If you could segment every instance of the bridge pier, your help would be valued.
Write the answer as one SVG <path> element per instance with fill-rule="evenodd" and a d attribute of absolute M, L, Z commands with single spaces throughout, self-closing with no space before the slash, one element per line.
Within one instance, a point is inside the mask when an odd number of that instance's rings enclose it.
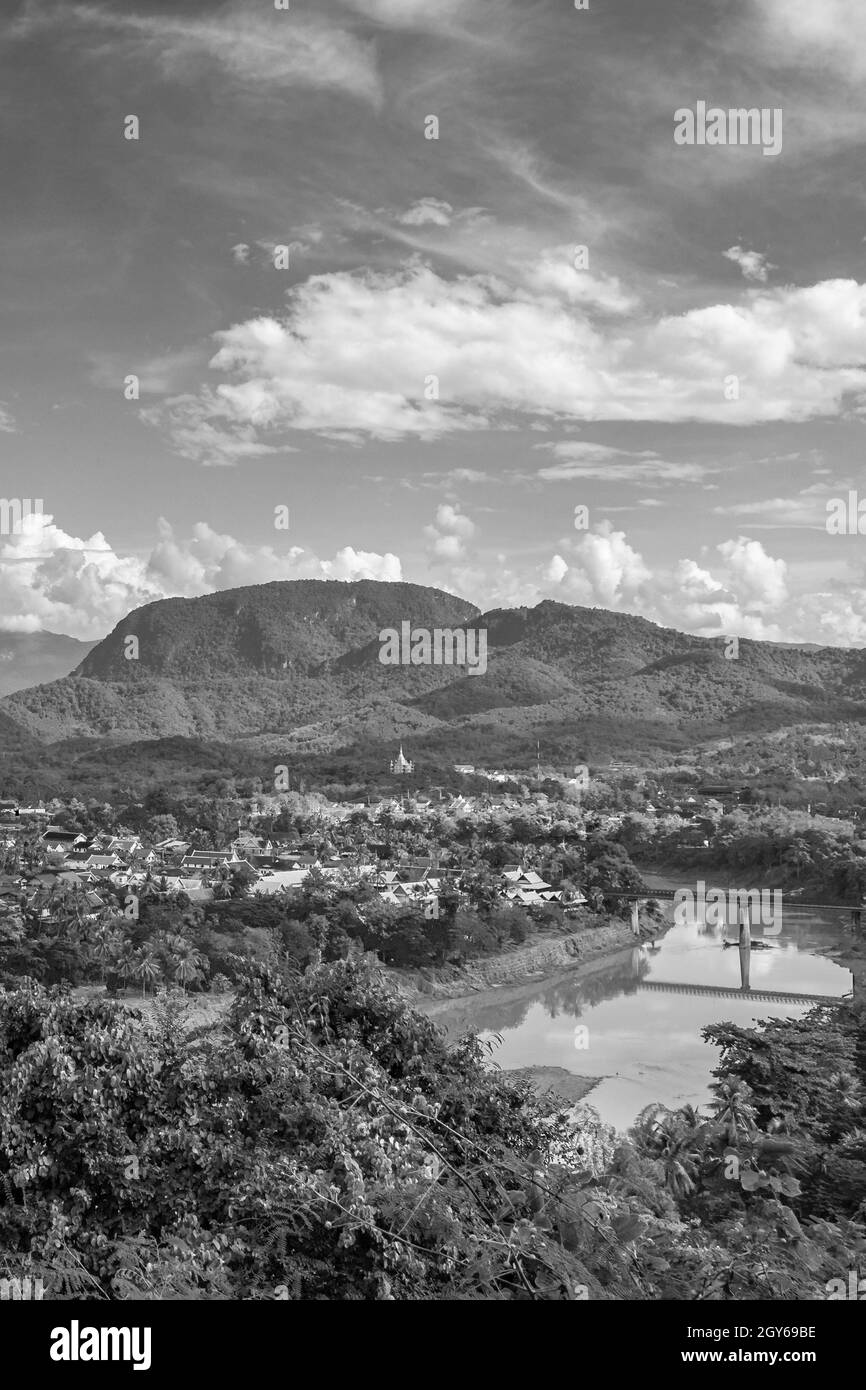
<path fill-rule="evenodd" d="M 631 904 L 631 923 L 633 934 L 638 937 L 640 933 L 639 918 L 639 903 L 637 899 Z"/>
<path fill-rule="evenodd" d="M 744 992 L 748 992 L 750 988 L 751 927 L 748 904 L 739 904 L 738 908 L 740 920 L 738 949 L 740 962 L 741 982 L 741 987 Z"/>

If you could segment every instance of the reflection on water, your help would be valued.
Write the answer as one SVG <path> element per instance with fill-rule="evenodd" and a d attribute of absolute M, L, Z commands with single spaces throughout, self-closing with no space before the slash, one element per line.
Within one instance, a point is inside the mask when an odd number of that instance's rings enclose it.
<path fill-rule="evenodd" d="M 705 1104 L 718 1051 L 700 1038 L 703 1027 L 726 1020 L 746 1027 L 762 1017 L 799 1018 L 811 1007 L 809 1003 L 751 998 L 743 989 L 740 951 L 723 943 L 737 941 L 737 926 L 694 921 L 672 926 L 655 947 L 642 945 L 620 954 L 588 975 L 568 974 L 518 991 L 518 998 L 488 999 L 439 1014 L 437 1021 L 453 1035 L 471 1030 L 486 1037 L 503 1036 L 493 1056 L 501 1067 L 557 1066 L 578 1074 L 604 1077 L 587 1098 L 610 1124 L 626 1129 L 645 1105 L 658 1101 L 670 1106 Z M 761 924 L 753 925 L 748 979 L 751 995 L 761 990 L 839 997 L 852 990 L 851 972 L 814 952 L 841 944 L 841 914 L 817 915 L 786 908 L 780 935 L 768 939 L 764 950 Z M 656 985 L 717 987 L 735 993 L 690 995 Z M 576 1050 L 576 1024 L 588 1030 L 588 1047 Z M 642 990 L 643 982 L 651 982 L 653 990 Z"/>

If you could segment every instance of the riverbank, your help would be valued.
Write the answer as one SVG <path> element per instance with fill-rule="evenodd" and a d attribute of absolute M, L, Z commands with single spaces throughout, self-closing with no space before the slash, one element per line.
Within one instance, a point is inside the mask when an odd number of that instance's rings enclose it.
<path fill-rule="evenodd" d="M 580 981 L 607 970 L 619 960 L 630 961 L 637 940 L 628 925 L 626 932 L 611 949 L 603 949 L 600 941 L 592 952 L 590 942 L 585 943 L 582 957 L 572 957 L 570 964 L 541 974 L 528 972 L 520 981 L 490 987 L 455 998 L 417 995 L 409 1001 L 413 1008 L 441 1027 L 452 1041 L 465 1034 L 485 1031 L 485 1010 L 489 1008 L 492 1015 L 491 1028 L 496 1031 L 496 1019 L 503 1011 L 527 1003 L 537 995 L 540 982 L 555 988 L 559 980 Z M 509 1075 L 529 1082 L 539 1095 L 549 1096 L 552 1091 L 561 1106 L 571 1106 L 584 1099 L 605 1077 L 574 1072 L 564 1067 L 545 1065 L 530 1065 L 505 1069 Z M 658 932 L 666 932 L 669 923 L 661 923 Z M 519 956 L 534 958 L 531 952 L 520 951 Z"/>
<path fill-rule="evenodd" d="M 854 1000 L 862 1000 L 866 994 L 866 942 L 859 940 L 853 940 L 840 947 L 819 949 L 816 953 L 833 960 L 836 964 L 852 971 Z"/>
<path fill-rule="evenodd" d="M 634 937 L 630 923 L 611 922 L 604 926 L 529 943 L 503 956 L 449 970 L 447 979 L 422 978 L 422 989 L 417 989 L 417 974 L 406 972 L 388 972 L 412 1007 L 445 1029 L 450 1038 L 477 1031 L 485 1006 L 506 1007 L 534 997 L 540 983 L 554 984 L 561 979 L 585 979 L 610 967 L 619 957 L 629 959 L 636 945 L 666 933 L 670 922 L 643 924 L 640 937 Z M 531 1065 L 507 1070 L 509 1075 L 529 1082 L 540 1096 L 555 1097 L 557 1107 L 574 1105 L 588 1096 L 605 1077 L 576 1073 L 559 1066 Z"/>
<path fill-rule="evenodd" d="M 480 995 L 513 985 L 536 984 L 549 976 L 634 945 L 665 930 L 666 924 L 642 925 L 641 936 L 636 939 L 628 922 L 612 921 L 603 926 L 585 928 L 566 935 L 554 934 L 543 935 L 501 954 L 469 961 L 462 965 L 414 970 L 392 968 L 385 970 L 404 997 L 423 1012 L 431 1014 L 430 1004 L 439 1001 L 454 1002 L 466 997 L 477 1000 Z"/>

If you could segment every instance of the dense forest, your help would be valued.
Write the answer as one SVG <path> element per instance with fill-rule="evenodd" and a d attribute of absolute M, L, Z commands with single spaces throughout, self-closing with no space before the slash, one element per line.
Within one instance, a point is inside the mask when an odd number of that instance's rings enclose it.
<path fill-rule="evenodd" d="M 82 1002 L 30 982 L 0 993 L 0 1271 L 41 1278 L 51 1299 L 620 1300 L 817 1299 L 865 1258 L 864 1015 L 853 1007 L 753 1030 L 719 1027 L 707 1034 L 722 1049 L 708 1114 L 649 1107 L 626 1137 L 617 1138 L 586 1108 L 571 1117 L 490 1067 L 476 1040 L 449 1047 L 433 1024 L 412 1012 L 368 965 L 339 961 L 304 972 L 247 965 L 226 1025 L 188 1030 L 171 998 L 148 1018 L 115 1002 Z"/>

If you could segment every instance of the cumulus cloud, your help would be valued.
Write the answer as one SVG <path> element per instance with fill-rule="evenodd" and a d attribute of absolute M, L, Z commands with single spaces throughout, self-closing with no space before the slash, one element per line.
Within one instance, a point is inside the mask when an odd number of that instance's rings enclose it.
<path fill-rule="evenodd" d="M 639 614 L 664 625 L 705 636 L 736 634 L 757 639 L 866 646 L 866 572 L 817 592 L 792 592 L 786 564 L 752 540 L 740 536 L 723 542 L 699 561 L 685 556 L 652 568 L 624 533 L 606 521 L 576 539 L 566 538 L 548 561 L 535 567 L 511 568 L 506 554 L 484 564 L 468 556 L 468 543 L 478 535 L 475 523 L 455 506 L 443 502 L 427 529 L 428 569 L 410 576 L 418 582 L 434 583 L 484 606 L 533 604 L 545 598 Z M 83 539 L 65 533 L 47 513 L 25 517 L 19 533 L 4 539 L 0 551 L 0 631 L 60 631 L 85 639 L 100 638 L 133 608 L 169 596 L 189 597 L 234 587 L 286 579 L 403 580 L 400 557 L 342 547 L 329 559 L 300 547 L 245 543 L 200 521 L 183 537 L 164 519 L 150 555 L 119 555 L 101 532 Z"/>
<path fill-rule="evenodd" d="M 769 271 L 777 268 L 769 262 L 763 254 L 753 251 L 749 251 L 738 245 L 734 245 L 723 252 L 723 256 L 738 265 L 745 279 L 755 282 L 766 283 Z"/>
<path fill-rule="evenodd" d="M 16 432 L 16 427 L 14 419 L 4 403 L 0 401 L 0 432 Z"/>
<path fill-rule="evenodd" d="M 24 520 L 19 533 L 8 538 L 0 548 L 0 629 L 7 631 L 33 631 L 45 629 L 85 638 L 102 636 L 131 608 L 165 595 L 149 577 L 140 558 L 117 556 L 101 531 L 84 540 L 61 531 L 49 514 L 34 514 Z"/>
<path fill-rule="evenodd" d="M 0 549 L 0 631 L 60 631 L 85 639 L 102 637 L 129 611 L 147 602 L 171 596 L 187 597 L 243 585 L 297 578 L 401 580 L 401 560 L 391 552 L 382 555 L 345 546 L 331 559 L 323 559 L 297 545 L 284 550 L 268 545 L 248 545 L 201 522 L 195 525 L 189 538 L 178 539 L 168 522 L 160 520 L 158 540 L 148 558 L 118 555 L 100 531 L 87 539 L 74 538 L 55 525 L 51 515 L 41 514 L 24 519 L 20 533 L 8 538 Z"/>
<path fill-rule="evenodd" d="M 159 540 L 148 561 L 148 574 L 168 592 L 189 596 L 210 591 L 284 579 L 317 578 L 344 580 L 360 579 L 399 580 L 402 576 L 400 560 L 393 553 L 379 554 L 354 550 L 350 545 L 339 550 L 333 560 L 324 560 L 296 545 L 284 551 L 268 545 L 249 545 L 216 531 L 204 522 L 195 523 L 190 538 L 179 541 L 168 522 L 161 518 Z"/>
<path fill-rule="evenodd" d="M 521 602 L 532 603 L 546 596 L 567 602 L 639 614 L 661 624 L 704 636 L 732 634 L 764 640 L 785 640 L 789 631 L 794 633 L 790 640 L 819 641 L 817 613 L 807 622 L 800 604 L 790 602 L 785 562 L 766 553 L 760 543 L 740 537 L 723 542 L 715 550 L 716 558 L 705 565 L 685 556 L 665 566 L 651 568 L 622 531 L 615 530 L 610 521 L 604 521 L 575 541 L 569 541 L 541 568 L 532 587 L 524 590 Z"/>
<path fill-rule="evenodd" d="M 559 277 L 581 276 L 566 265 L 553 277 L 543 257 L 518 285 L 484 273 L 447 279 L 417 260 L 394 272 L 338 272 L 313 276 L 288 291 L 288 316 L 249 319 L 215 335 L 219 346 L 210 366 L 227 377 L 217 388 L 170 403 L 160 417 L 190 457 L 196 456 L 195 439 L 215 414 L 220 430 L 236 434 L 236 443 L 224 450 L 226 462 L 255 454 L 258 430 L 351 431 L 373 439 L 436 438 L 456 431 L 486 429 L 514 414 L 593 420 L 700 421 L 743 425 L 771 421 L 801 421 L 837 412 L 845 400 L 866 392 L 866 349 L 866 286 L 851 280 L 829 280 L 813 286 L 747 290 L 743 303 L 712 305 L 654 319 L 645 315 L 613 323 L 609 312 L 619 301 L 611 283 L 595 279 L 581 299 Z"/>
<path fill-rule="evenodd" d="M 428 553 L 431 559 L 437 562 L 452 562 L 463 560 L 466 555 L 466 542 L 476 534 L 477 528 L 470 518 L 449 503 L 442 503 L 437 509 L 434 522 L 423 529 L 428 541 Z"/>
<path fill-rule="evenodd" d="M 718 550 L 726 563 L 727 571 L 745 610 L 761 612 L 780 607 L 787 597 L 786 575 L 787 567 L 783 559 L 774 559 L 766 554 L 760 542 L 741 537 L 720 543 Z"/>
<path fill-rule="evenodd" d="M 609 608 L 628 608 L 637 600 L 643 587 L 651 577 L 650 571 L 639 554 L 629 545 L 623 532 L 614 530 L 610 521 L 604 521 L 574 543 L 568 562 L 561 554 L 555 554 L 543 572 L 543 578 L 555 591 L 562 601 Z"/>
<path fill-rule="evenodd" d="M 426 197 L 417 201 L 409 208 L 398 215 L 396 220 L 403 225 L 418 226 L 428 223 L 445 227 L 450 225 L 453 212 L 452 204 L 430 197 Z"/>
<path fill-rule="evenodd" d="M 578 269 L 575 264 L 575 247 L 561 246 L 542 253 L 539 258 L 528 265 L 524 276 L 525 284 L 530 291 L 542 295 L 551 294 L 569 304 L 612 314 L 623 314 L 638 307 L 638 301 L 635 295 L 625 291 L 617 277 L 601 274 L 592 274 L 587 270 Z"/>

